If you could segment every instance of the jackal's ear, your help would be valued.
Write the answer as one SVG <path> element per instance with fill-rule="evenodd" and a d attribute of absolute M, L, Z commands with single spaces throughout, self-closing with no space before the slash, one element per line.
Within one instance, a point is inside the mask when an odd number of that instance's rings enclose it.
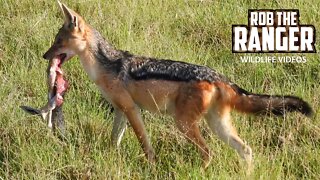
<path fill-rule="evenodd" d="M 71 29 L 78 28 L 79 28 L 80 31 L 82 27 L 81 26 L 81 17 L 76 13 L 72 10 L 70 9 L 65 5 L 59 1 L 58 2 L 58 3 L 64 15 L 65 19 L 65 26 Z"/>

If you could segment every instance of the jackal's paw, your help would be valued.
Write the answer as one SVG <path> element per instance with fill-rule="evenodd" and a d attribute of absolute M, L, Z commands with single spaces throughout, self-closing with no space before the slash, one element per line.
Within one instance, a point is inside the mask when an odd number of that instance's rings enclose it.
<path fill-rule="evenodd" d="M 245 161 L 246 165 L 246 171 L 247 175 L 250 175 L 252 173 L 253 169 L 253 156 L 252 149 L 248 146 L 247 145 L 244 149 L 243 153 L 243 157 Z"/>
<path fill-rule="evenodd" d="M 213 157 L 209 156 L 208 159 L 204 160 L 203 161 L 202 167 L 205 169 L 207 169 L 209 166 L 211 162 L 212 158 Z"/>
<path fill-rule="evenodd" d="M 150 150 L 148 150 L 144 153 L 146 153 L 146 157 L 149 162 L 153 164 L 155 164 L 156 160 L 154 150 L 152 149 Z"/>
<path fill-rule="evenodd" d="M 252 163 L 253 157 L 252 153 L 252 149 L 248 146 L 245 146 L 244 150 L 243 151 L 243 157 L 248 164 L 251 163 Z"/>

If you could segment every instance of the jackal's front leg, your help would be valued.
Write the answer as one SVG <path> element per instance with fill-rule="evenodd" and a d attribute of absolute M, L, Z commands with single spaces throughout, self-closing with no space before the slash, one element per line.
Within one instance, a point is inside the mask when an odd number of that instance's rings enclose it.
<path fill-rule="evenodd" d="M 111 141 L 112 145 L 119 147 L 117 146 L 119 146 L 122 139 L 124 133 L 127 127 L 127 121 L 125 116 L 123 112 L 117 108 L 115 108 L 115 115 L 113 124 L 113 128 L 111 134 Z"/>
<path fill-rule="evenodd" d="M 131 106 L 133 107 L 126 107 L 123 111 L 127 118 L 137 137 L 139 141 L 148 160 L 153 163 L 154 161 L 155 163 L 155 154 L 152 146 L 147 135 L 145 127 L 141 117 L 139 109 L 135 106 Z"/>

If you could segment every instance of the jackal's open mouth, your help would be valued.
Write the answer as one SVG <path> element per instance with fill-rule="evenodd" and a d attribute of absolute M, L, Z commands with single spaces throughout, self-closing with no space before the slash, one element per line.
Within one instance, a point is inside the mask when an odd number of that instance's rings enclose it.
<path fill-rule="evenodd" d="M 57 56 L 59 60 L 60 59 L 59 67 L 60 66 L 64 63 L 65 59 L 66 61 L 67 54 L 65 53 L 61 53 L 63 54 L 60 54 Z"/>

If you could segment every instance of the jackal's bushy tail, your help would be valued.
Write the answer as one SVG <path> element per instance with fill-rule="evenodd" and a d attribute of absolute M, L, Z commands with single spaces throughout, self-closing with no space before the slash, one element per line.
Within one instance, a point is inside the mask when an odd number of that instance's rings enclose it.
<path fill-rule="evenodd" d="M 236 85 L 233 85 L 232 88 L 236 91 L 237 95 L 233 105 L 235 109 L 241 112 L 257 114 L 266 114 L 270 113 L 278 116 L 282 115 L 286 112 L 291 112 L 295 111 L 299 112 L 308 117 L 312 116 L 313 111 L 309 104 L 300 98 L 299 97 L 291 96 L 268 95 L 256 94 L 248 92 L 241 88 Z"/>

